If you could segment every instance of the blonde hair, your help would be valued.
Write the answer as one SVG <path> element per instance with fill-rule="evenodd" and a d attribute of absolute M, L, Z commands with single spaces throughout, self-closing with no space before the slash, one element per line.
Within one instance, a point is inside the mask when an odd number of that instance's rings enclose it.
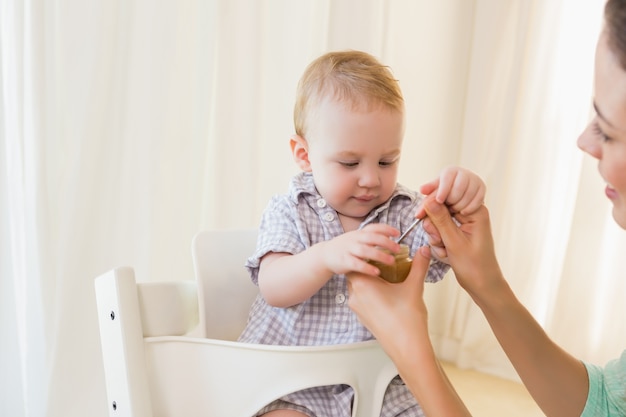
<path fill-rule="evenodd" d="M 309 114 L 326 97 L 331 97 L 339 101 L 345 102 L 354 108 L 371 108 L 371 106 L 383 106 L 402 112 L 404 108 L 404 102 L 401 90 L 398 83 L 388 66 L 381 64 L 373 55 L 360 51 L 340 51 L 323 54 L 308 65 L 301 78 L 297 88 L 294 112 L 294 122 L 296 134 L 305 138 Z"/>

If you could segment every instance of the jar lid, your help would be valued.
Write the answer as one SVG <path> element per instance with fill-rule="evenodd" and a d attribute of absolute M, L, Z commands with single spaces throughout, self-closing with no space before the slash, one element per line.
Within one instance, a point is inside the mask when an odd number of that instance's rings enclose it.
<path fill-rule="evenodd" d="M 409 249 L 408 245 L 404 244 L 400 244 L 400 251 L 394 254 L 396 258 L 405 258 L 409 256 Z"/>

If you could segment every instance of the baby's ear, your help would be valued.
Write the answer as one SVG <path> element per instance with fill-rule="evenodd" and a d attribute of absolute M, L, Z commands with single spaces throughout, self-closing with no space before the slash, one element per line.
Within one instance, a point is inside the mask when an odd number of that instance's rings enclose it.
<path fill-rule="evenodd" d="M 309 160 L 308 147 L 308 142 L 302 137 L 298 135 L 293 135 L 290 139 L 290 145 L 294 159 L 296 163 L 302 171 L 309 172 L 311 171 L 311 168 Z"/>

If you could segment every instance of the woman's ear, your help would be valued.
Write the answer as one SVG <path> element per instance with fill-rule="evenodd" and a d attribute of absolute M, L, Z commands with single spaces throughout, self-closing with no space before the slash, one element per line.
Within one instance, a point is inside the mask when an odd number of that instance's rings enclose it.
<path fill-rule="evenodd" d="M 293 135 L 290 139 L 290 145 L 294 159 L 296 163 L 302 171 L 309 172 L 311 171 L 311 166 L 309 160 L 308 142 L 302 137 L 298 135 Z"/>

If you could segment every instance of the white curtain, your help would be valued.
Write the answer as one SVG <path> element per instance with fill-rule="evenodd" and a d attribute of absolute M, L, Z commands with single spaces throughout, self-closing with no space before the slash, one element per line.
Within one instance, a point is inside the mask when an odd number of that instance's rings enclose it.
<path fill-rule="evenodd" d="M 413 188 L 434 177 L 445 164 L 460 164 L 478 171 L 489 185 L 488 198 L 501 265 L 519 296 L 559 342 L 582 358 L 601 363 L 624 348 L 624 308 L 618 297 L 624 292 L 624 235 L 613 225 L 595 167 L 575 146 L 576 136 L 590 116 L 593 52 L 601 20 L 602 0 L 573 4 L 564 0 L 448 0 L 439 2 L 406 0 L 212 0 L 161 1 L 1 0 L 0 13 L 0 416 L 106 416 L 107 412 L 92 279 L 120 264 L 134 267 L 139 280 L 193 279 L 189 242 L 197 230 L 208 228 L 255 227 L 271 194 L 284 192 L 290 176 L 296 172 L 287 143 L 292 130 L 292 104 L 297 81 L 306 64 L 324 51 L 349 48 L 369 51 L 391 66 L 405 93 L 408 123 L 399 180 Z M 464 366 L 512 377 L 511 369 L 481 316 L 451 277 L 429 289 L 433 336 L 441 357 Z"/>
<path fill-rule="evenodd" d="M 458 142 L 459 164 L 472 168 L 483 175 L 488 185 L 488 199 L 497 249 L 502 268 L 518 296 L 553 337 L 569 351 L 581 358 L 601 364 L 618 355 L 625 346 L 626 323 L 618 318 L 626 316 L 626 309 L 617 297 L 624 294 L 623 274 L 626 262 L 617 255 L 624 252 L 624 233 L 614 224 L 594 162 L 575 147 L 575 140 L 591 116 L 593 54 L 601 23 L 603 2 L 532 1 L 528 2 L 502 2 L 493 0 L 476 2 L 472 45 L 463 119 L 463 130 Z M 441 314 L 433 317 L 433 333 L 440 355 L 459 364 L 509 377 L 515 376 L 478 309 L 453 280 L 431 290 L 429 301 Z"/>

